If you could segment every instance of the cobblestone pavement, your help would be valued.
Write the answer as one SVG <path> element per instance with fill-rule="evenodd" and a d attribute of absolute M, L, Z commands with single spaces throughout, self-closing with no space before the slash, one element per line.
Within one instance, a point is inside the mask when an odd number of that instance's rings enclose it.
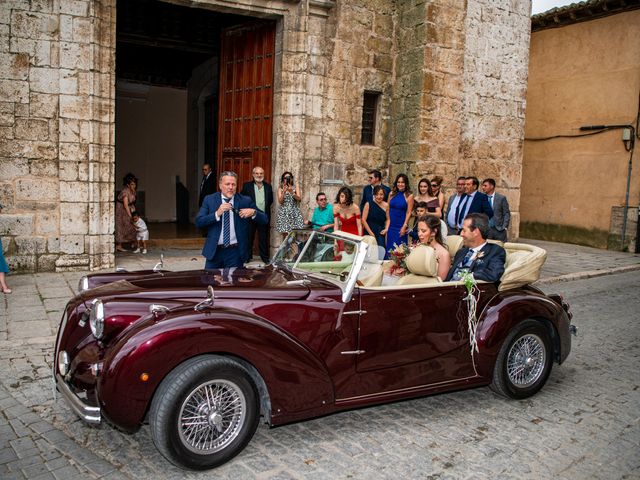
<path fill-rule="evenodd" d="M 185 472 L 169 464 L 154 448 L 148 427 L 131 436 L 108 427 L 92 428 L 79 421 L 60 398 L 54 402 L 50 371 L 54 337 L 63 308 L 75 289 L 80 273 L 17 275 L 9 277 L 15 293 L 0 298 L 0 478 L 189 478 L 247 478 L 270 479 L 303 478 L 333 479 L 338 478 L 640 478 L 640 374 L 640 316 L 640 272 L 628 273 L 543 286 L 545 290 L 563 293 L 572 305 L 575 322 L 581 329 L 566 364 L 554 367 L 548 383 L 539 395 L 525 401 L 510 401 L 497 396 L 486 387 L 352 411 L 272 429 L 260 427 L 248 447 L 234 460 L 212 472 Z"/>

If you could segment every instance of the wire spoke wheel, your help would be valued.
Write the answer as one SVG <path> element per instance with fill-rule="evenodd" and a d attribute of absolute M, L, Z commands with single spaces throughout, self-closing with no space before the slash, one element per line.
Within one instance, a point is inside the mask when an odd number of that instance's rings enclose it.
<path fill-rule="evenodd" d="M 225 380 L 214 380 L 198 386 L 187 396 L 181 407 L 179 417 L 179 435 L 185 446 L 194 453 L 203 454 L 214 453 L 223 449 L 237 437 L 243 424 L 246 414 L 246 400 L 240 388 L 233 383 Z"/>
<path fill-rule="evenodd" d="M 536 320 L 528 319 L 515 326 L 507 336 L 496 358 L 490 387 L 497 393 L 510 398 L 523 399 L 531 396 L 541 389 L 548 379 L 551 370 L 553 359 L 553 349 L 549 333 L 543 324 Z"/>
<path fill-rule="evenodd" d="M 160 384 L 150 407 L 149 421 L 154 442 L 159 451 L 169 460 L 179 466 L 200 470 L 216 467 L 228 461 L 240 452 L 248 443 L 256 430 L 260 415 L 259 395 L 248 370 L 235 360 L 215 355 L 204 355 L 187 360 L 172 370 Z"/>
<path fill-rule="evenodd" d="M 508 353 L 507 366 L 507 370 L 509 378 L 514 385 L 524 388 L 531 386 L 539 379 L 543 372 L 546 361 L 546 353 L 544 345 L 541 338 L 533 334 L 526 334 L 515 342 Z"/>

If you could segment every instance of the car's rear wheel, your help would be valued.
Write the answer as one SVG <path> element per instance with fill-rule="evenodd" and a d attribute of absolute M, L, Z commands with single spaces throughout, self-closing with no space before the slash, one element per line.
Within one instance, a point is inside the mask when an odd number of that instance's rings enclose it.
<path fill-rule="evenodd" d="M 544 386 L 550 373 L 552 365 L 552 353 L 551 344 L 547 330 L 540 322 L 533 320 L 527 320 L 517 325 L 506 338 L 499 352 L 494 369 L 492 382 L 490 386 L 495 392 L 508 397 L 518 399 L 526 398 L 535 394 Z"/>
<path fill-rule="evenodd" d="M 259 404 L 257 390 L 246 369 L 234 360 L 218 356 L 208 355 L 191 359 L 178 366 L 162 381 L 155 394 L 150 408 L 149 419 L 153 440 L 157 448 L 168 460 L 177 465 L 199 470 L 216 467 L 228 461 L 240 452 L 248 443 L 256 430 L 259 418 Z"/>

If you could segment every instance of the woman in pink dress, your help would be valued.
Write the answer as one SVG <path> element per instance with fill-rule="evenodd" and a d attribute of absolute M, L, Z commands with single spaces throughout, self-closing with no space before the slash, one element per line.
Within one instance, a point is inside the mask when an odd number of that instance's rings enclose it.
<path fill-rule="evenodd" d="M 115 216 L 116 220 L 115 227 L 115 232 L 116 250 L 122 252 L 127 251 L 123 246 L 124 243 L 132 243 L 136 242 L 136 229 L 132 222 L 132 215 L 135 210 L 137 179 L 132 173 L 128 173 L 123 180 L 124 187 L 117 197 Z"/>

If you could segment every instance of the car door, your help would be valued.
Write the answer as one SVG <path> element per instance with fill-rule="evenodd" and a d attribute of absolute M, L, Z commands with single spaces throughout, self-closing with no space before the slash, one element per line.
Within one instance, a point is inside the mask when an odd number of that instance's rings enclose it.
<path fill-rule="evenodd" d="M 462 301 L 466 294 L 466 289 L 460 285 L 444 284 L 402 289 L 374 290 L 360 289 L 361 310 L 358 339 L 358 354 L 356 358 L 356 366 L 360 395 L 445 382 L 474 376 L 470 353 L 466 303 Z M 492 284 L 480 285 L 482 304 L 492 296 L 488 290 L 496 291 Z"/>

